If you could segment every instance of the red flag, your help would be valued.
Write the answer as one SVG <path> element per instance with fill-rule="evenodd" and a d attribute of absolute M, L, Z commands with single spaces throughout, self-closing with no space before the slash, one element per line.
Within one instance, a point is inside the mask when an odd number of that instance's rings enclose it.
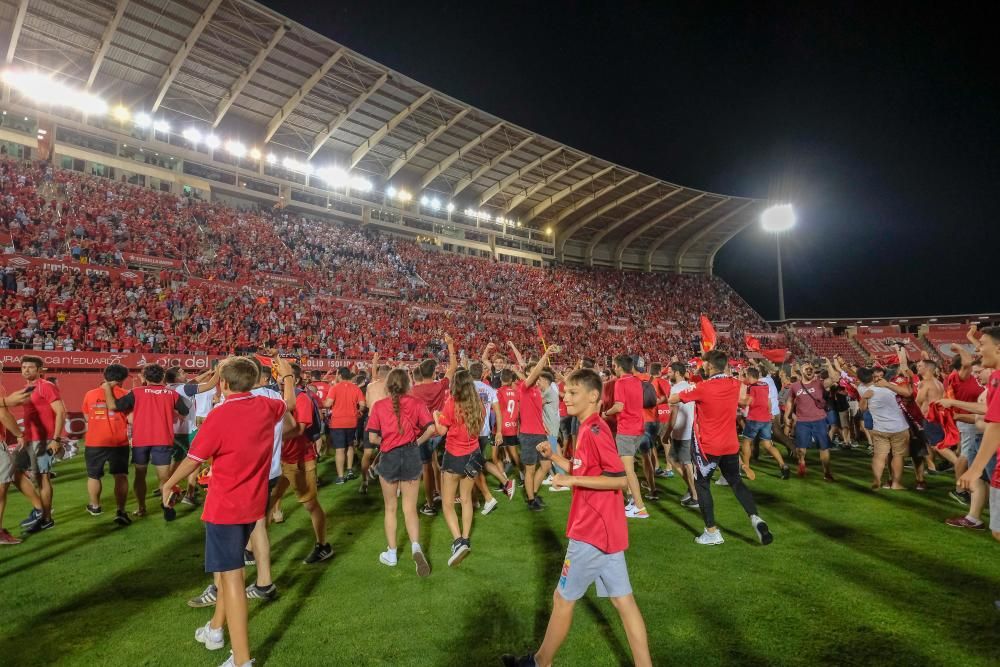
<path fill-rule="evenodd" d="M 543 346 L 543 351 L 547 351 L 547 346 L 542 329 L 540 323 L 536 322 L 536 330 L 541 342 Z"/>
<path fill-rule="evenodd" d="M 785 348 L 777 348 L 775 349 L 765 349 L 761 350 L 761 354 L 770 362 L 776 364 L 780 364 L 784 362 L 788 355 L 788 350 Z"/>
<path fill-rule="evenodd" d="M 745 340 L 746 346 L 748 350 L 760 352 L 761 348 L 760 340 L 748 334 L 745 336 Z"/>
<path fill-rule="evenodd" d="M 701 337 L 701 341 L 703 353 L 706 353 L 715 349 L 717 340 L 717 334 L 711 322 L 705 315 L 701 315 L 700 319 Z"/>
<path fill-rule="evenodd" d="M 953 409 L 947 408 L 943 408 L 936 403 L 931 402 L 929 406 L 926 417 L 928 421 L 936 423 L 941 427 L 944 433 L 944 439 L 938 443 L 931 443 L 938 449 L 944 449 L 957 445 L 960 441 L 960 433 L 955 422 Z"/>

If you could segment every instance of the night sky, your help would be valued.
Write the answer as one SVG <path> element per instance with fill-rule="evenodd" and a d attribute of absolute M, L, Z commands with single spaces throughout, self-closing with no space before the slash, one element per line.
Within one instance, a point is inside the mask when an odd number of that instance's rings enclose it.
<path fill-rule="evenodd" d="M 799 4 L 748 3 L 727 8 L 719 3 L 546 2 L 472 3 L 440 0 L 430 3 L 339 2 L 318 12 L 315 2 L 265 0 L 265 4 L 359 52 L 443 92 L 568 145 L 678 184 L 733 195 L 790 199 L 798 206 L 799 226 L 782 240 L 788 317 L 887 316 L 1000 311 L 1000 295 L 989 254 L 1000 242 L 994 209 L 1000 183 L 1000 77 L 994 65 L 998 3 L 963 12 L 958 5 L 927 12 L 920 3 Z M 753 226 L 732 240 L 716 257 L 716 270 L 767 318 L 777 317 L 774 239 Z"/>

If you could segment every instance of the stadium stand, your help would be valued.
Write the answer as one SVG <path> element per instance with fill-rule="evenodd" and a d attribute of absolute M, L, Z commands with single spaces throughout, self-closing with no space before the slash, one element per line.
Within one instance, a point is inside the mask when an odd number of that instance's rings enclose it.
<path fill-rule="evenodd" d="M 818 357 L 832 358 L 836 355 L 841 355 L 850 363 L 861 366 L 866 364 L 867 360 L 861 353 L 848 336 L 835 334 L 827 328 L 818 328 L 814 329 L 798 328 L 795 333 L 812 355 Z"/>

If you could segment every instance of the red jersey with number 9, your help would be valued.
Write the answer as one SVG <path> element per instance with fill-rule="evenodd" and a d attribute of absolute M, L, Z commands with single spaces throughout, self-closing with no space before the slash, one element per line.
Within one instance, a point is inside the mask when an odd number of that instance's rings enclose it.
<path fill-rule="evenodd" d="M 507 386 L 502 386 L 497 390 L 498 400 L 501 411 L 501 417 L 500 432 L 501 436 L 507 436 L 512 437 L 518 435 L 518 420 L 519 414 L 518 393 L 513 387 Z"/>

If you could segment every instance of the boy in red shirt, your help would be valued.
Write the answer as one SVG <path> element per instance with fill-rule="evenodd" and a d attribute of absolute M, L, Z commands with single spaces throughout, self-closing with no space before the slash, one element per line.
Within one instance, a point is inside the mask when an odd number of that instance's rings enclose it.
<path fill-rule="evenodd" d="M 81 409 L 87 427 L 85 437 L 85 457 L 89 503 L 86 510 L 95 517 L 102 513 L 100 501 L 105 462 L 114 480 L 114 493 L 117 507 L 115 523 L 122 526 L 130 526 L 131 520 L 125 510 L 128 494 L 128 470 L 129 456 L 128 427 L 126 415 L 109 407 L 102 386 L 88 391 L 84 396 Z M 122 364 L 111 364 L 103 373 L 105 380 L 115 382 L 119 385 L 127 379 L 130 371 Z M 127 392 L 119 386 L 115 386 L 113 392 L 116 399 L 123 397 Z"/>
<path fill-rule="evenodd" d="M 537 492 L 545 475 L 548 471 L 538 467 L 538 458 L 537 445 L 548 440 L 547 432 L 543 417 L 543 398 L 537 383 L 542 372 L 548 365 L 550 355 L 559 353 L 562 349 L 557 345 L 549 346 L 527 377 L 523 376 L 525 366 L 523 358 L 513 342 L 508 341 L 517 361 L 515 372 L 521 379 L 516 388 L 519 407 L 519 425 L 518 440 L 520 447 L 520 457 L 524 467 L 524 485 L 529 509 L 533 511 L 542 511 L 545 505 Z"/>
<path fill-rule="evenodd" d="M 719 545 L 725 542 L 715 523 L 714 506 L 711 494 L 711 479 L 718 468 L 748 515 L 761 543 L 766 545 L 774 541 L 767 525 L 758 515 L 753 496 L 740 477 L 740 443 L 737 435 L 736 420 L 738 405 L 745 393 L 745 386 L 727 373 L 728 355 L 716 349 L 706 354 L 705 362 L 713 374 L 708 379 L 681 393 L 669 397 L 669 404 L 695 402 L 695 419 L 692 437 L 692 445 L 698 501 L 705 523 L 705 532 L 696 538 L 696 543 L 704 545 Z"/>
<path fill-rule="evenodd" d="M 621 617 L 629 643 L 634 664 L 638 667 L 646 667 L 652 664 L 644 620 L 634 598 L 629 580 L 624 553 L 628 545 L 626 518 L 622 513 L 622 491 L 628 487 L 624 467 L 609 428 L 599 415 L 603 385 L 600 376 L 592 369 L 577 369 L 566 378 L 565 401 L 568 413 L 576 417 L 580 424 L 572 461 L 554 453 L 548 441 L 537 445 L 538 454 L 571 473 L 554 475 L 553 483 L 573 488 L 567 528 L 569 543 L 560 578 L 553 596 L 553 609 L 541 647 L 535 653 L 518 658 L 512 655 L 502 656 L 503 663 L 509 667 L 549 667 L 570 629 L 575 602 L 584 596 L 592 583 L 596 584 L 598 596 L 609 597 Z"/>
<path fill-rule="evenodd" d="M 516 468 L 521 468 L 517 435 L 519 415 L 518 393 L 514 386 L 515 374 L 510 368 L 504 368 L 500 373 L 501 386 L 497 389 L 498 401 L 501 409 L 500 422 L 497 429 L 496 444 L 493 453 L 493 462 L 500 465 L 500 447 L 503 446 Z"/>
<path fill-rule="evenodd" d="M 625 509 L 626 517 L 641 519 L 649 518 L 641 493 L 638 478 L 635 472 L 634 458 L 643 441 L 645 434 L 643 418 L 643 390 L 641 380 L 632 374 L 633 368 L 632 358 L 627 355 L 620 355 L 614 358 L 613 367 L 617 380 L 614 386 L 614 403 L 611 408 L 605 411 L 604 417 L 614 416 L 617 418 L 616 445 L 627 475 L 628 487 L 631 498 Z"/>
<path fill-rule="evenodd" d="M 748 412 L 745 426 L 742 435 L 742 453 L 743 465 L 750 480 L 755 479 L 755 474 L 751 468 L 751 450 L 754 439 L 759 435 L 760 439 L 760 446 L 768 452 L 779 464 L 781 479 L 785 480 L 789 479 L 790 473 L 789 469 L 781 455 L 773 445 L 772 436 L 771 405 L 768 385 L 760 379 L 760 373 L 757 368 L 751 366 L 746 369 L 747 386 L 745 394 L 745 401 L 740 404 L 748 406 Z"/>
<path fill-rule="evenodd" d="M 213 574 L 219 592 L 213 618 L 195 632 L 195 639 L 212 651 L 224 647 L 223 623 L 229 628 L 232 652 L 224 667 L 252 666 L 249 647 L 247 601 L 244 586 L 244 549 L 257 521 L 264 517 L 267 504 L 268 478 L 272 454 L 274 427 L 283 420 L 286 431 L 294 427 L 286 406 L 294 397 L 294 379 L 287 361 L 275 359 L 282 380 L 285 402 L 249 393 L 256 383 L 259 373 L 256 365 L 247 358 L 229 358 L 220 365 L 219 389 L 226 400 L 212 411 L 200 428 L 187 457 L 161 487 L 162 496 L 169 503 L 170 490 L 207 460 L 212 459 L 212 473 L 202 516 L 206 531 L 205 571 Z"/>
<path fill-rule="evenodd" d="M 353 467 L 355 437 L 360 413 L 366 406 L 365 397 L 359 388 L 352 380 L 353 376 L 349 368 L 341 367 L 338 371 L 339 381 L 330 388 L 321 406 L 330 409 L 330 417 L 329 421 L 331 445 L 335 452 L 335 459 L 337 474 L 335 484 L 344 484 L 346 480 L 355 478 Z M 345 458 L 347 471 L 345 478 Z"/>

